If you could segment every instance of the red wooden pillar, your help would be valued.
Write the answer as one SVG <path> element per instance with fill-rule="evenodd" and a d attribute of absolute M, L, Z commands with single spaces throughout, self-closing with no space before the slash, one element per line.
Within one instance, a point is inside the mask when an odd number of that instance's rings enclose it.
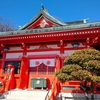
<path fill-rule="evenodd" d="M 26 89 L 28 86 L 28 82 L 29 74 L 28 76 L 29 65 L 29 61 L 27 57 L 23 56 L 22 59 L 20 72 L 19 83 L 19 88 L 22 89 Z"/>
<path fill-rule="evenodd" d="M 4 62 L 5 64 L 4 60 L 6 59 L 6 52 L 2 52 L 3 56 L 1 61 L 0 59 L 0 66 L 1 64 L 0 69 L 0 73 L 2 76 L 4 69 Z"/>
<path fill-rule="evenodd" d="M 61 69 L 60 68 L 60 59 L 57 55 L 55 65 L 55 70 Z"/>
<path fill-rule="evenodd" d="M 63 67 L 63 59 L 64 49 L 64 45 L 62 40 L 60 40 L 60 48 L 61 60 L 61 67 Z"/>

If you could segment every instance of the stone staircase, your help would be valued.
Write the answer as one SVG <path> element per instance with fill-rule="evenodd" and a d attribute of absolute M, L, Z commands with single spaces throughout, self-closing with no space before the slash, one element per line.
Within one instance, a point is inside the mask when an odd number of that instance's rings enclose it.
<path fill-rule="evenodd" d="M 9 94 L 4 94 L 4 98 L 2 99 L 0 99 L 1 100 L 44 100 L 46 95 L 48 91 L 46 90 L 18 90 L 20 89 L 16 90 L 17 89 L 13 90 L 12 90 L 7 93 Z"/>

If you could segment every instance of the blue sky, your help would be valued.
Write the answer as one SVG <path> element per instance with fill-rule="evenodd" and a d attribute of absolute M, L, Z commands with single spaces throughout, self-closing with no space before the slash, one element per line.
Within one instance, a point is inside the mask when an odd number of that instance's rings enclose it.
<path fill-rule="evenodd" d="M 75 20 L 79 20 L 87 18 L 89 18 L 88 22 L 100 21 L 100 0 L 0 0 L 0 16 L 5 17 L 3 18 L 11 19 L 16 25 L 16 27 L 21 26 L 22 26 L 30 20 L 38 13 L 41 8 L 41 2 L 47 10 L 48 10 L 49 14 L 55 17 L 64 22 L 75 21 Z"/>

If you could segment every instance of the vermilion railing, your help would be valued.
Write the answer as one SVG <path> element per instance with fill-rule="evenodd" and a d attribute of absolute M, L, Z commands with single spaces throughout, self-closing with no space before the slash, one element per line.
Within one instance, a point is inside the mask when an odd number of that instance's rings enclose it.
<path fill-rule="evenodd" d="M 48 91 L 48 92 L 44 100 L 55 100 L 56 97 L 60 91 L 60 83 L 55 77 L 54 79 L 51 86 L 51 91 Z M 49 95 L 49 93 L 50 93 L 50 94 Z"/>
<path fill-rule="evenodd" d="M 44 100 L 49 100 L 49 95 L 50 91 L 48 91 L 46 96 Z M 52 82 L 51 87 L 52 89 L 52 86 L 55 80 L 55 77 Z"/>

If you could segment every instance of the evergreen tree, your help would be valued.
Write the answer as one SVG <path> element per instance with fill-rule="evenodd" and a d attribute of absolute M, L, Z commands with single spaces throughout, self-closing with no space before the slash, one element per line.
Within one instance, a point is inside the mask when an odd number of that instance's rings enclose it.
<path fill-rule="evenodd" d="M 91 100 L 94 100 L 94 88 L 96 88 L 100 82 L 100 51 L 93 49 L 84 49 L 82 50 L 76 50 L 72 55 L 65 59 L 65 61 L 64 61 L 66 65 L 59 70 L 57 70 L 55 74 L 59 81 L 60 80 L 62 82 L 68 81 L 71 80 L 79 80 L 80 82 L 80 87 L 83 91 L 84 89 L 84 95 L 85 93 L 86 100 L 89 100 L 88 95 L 88 88 L 90 89 L 91 93 Z M 84 80 L 84 85 L 83 83 Z"/>

